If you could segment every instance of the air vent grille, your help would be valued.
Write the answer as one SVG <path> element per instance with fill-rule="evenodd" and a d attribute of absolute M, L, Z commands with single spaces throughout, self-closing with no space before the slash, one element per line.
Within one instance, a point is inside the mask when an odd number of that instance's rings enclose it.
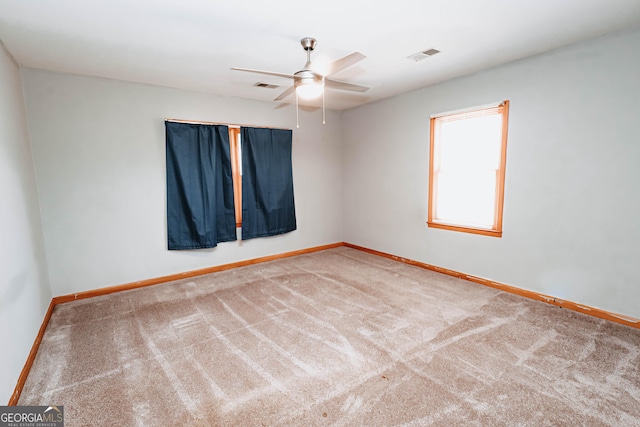
<path fill-rule="evenodd" d="M 422 60 L 437 54 L 441 52 L 437 49 L 431 48 L 430 49 L 424 50 L 409 56 L 407 58 L 417 62 L 418 61 Z"/>
<path fill-rule="evenodd" d="M 263 88 L 274 89 L 280 87 L 279 85 L 270 84 L 262 82 L 258 82 L 254 84 L 254 86 Z"/>

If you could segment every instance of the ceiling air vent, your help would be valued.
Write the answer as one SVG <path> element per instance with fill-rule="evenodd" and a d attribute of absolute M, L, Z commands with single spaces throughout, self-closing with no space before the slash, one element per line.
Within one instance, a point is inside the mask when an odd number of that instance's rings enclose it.
<path fill-rule="evenodd" d="M 279 85 L 270 84 L 261 82 L 258 82 L 254 84 L 254 86 L 263 88 L 274 89 L 280 87 Z"/>
<path fill-rule="evenodd" d="M 418 61 L 422 60 L 437 54 L 441 52 L 440 51 L 436 49 L 432 48 L 425 50 L 409 56 L 407 58 L 417 62 Z"/>

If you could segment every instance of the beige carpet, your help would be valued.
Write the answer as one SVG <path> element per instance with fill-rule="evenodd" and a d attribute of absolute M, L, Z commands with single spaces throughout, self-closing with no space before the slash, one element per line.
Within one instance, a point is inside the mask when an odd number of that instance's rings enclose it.
<path fill-rule="evenodd" d="M 23 405 L 65 405 L 66 426 L 394 426 L 453 425 L 487 426 L 603 425 L 640 426 L 640 331 L 351 249 L 341 248 L 250 266 L 186 280 L 64 304 L 56 307 L 19 403 Z"/>

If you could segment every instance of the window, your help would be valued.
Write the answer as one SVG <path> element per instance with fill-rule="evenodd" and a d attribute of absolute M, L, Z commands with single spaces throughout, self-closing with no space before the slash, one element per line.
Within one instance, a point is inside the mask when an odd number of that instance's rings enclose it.
<path fill-rule="evenodd" d="M 230 150 L 233 182 L 233 186 L 235 205 L 235 211 L 236 227 L 238 228 L 242 226 L 242 163 L 240 127 L 229 127 L 229 132 Z"/>
<path fill-rule="evenodd" d="M 432 227 L 498 237 L 502 237 L 502 216 L 504 191 L 508 113 L 509 100 L 499 104 L 456 113 L 448 113 L 432 117 L 430 121 L 430 145 L 428 226 Z"/>
<path fill-rule="evenodd" d="M 242 228 L 242 240 L 286 233 L 296 229 L 292 163 L 292 131 L 287 129 L 261 128 L 170 119 L 165 119 L 166 137 L 167 187 L 167 224 L 168 246 L 169 250 L 209 248 L 214 247 L 220 242 L 237 240 L 237 228 Z"/>

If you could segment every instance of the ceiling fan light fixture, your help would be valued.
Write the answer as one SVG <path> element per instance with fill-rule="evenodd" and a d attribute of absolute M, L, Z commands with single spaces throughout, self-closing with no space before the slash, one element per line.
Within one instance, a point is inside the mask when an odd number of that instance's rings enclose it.
<path fill-rule="evenodd" d="M 297 96 L 306 100 L 317 98 L 323 94 L 324 88 L 324 78 L 310 70 L 305 69 L 294 74 L 295 78 L 294 84 Z"/>
<path fill-rule="evenodd" d="M 302 99 L 309 100 L 317 98 L 321 96 L 323 92 L 324 88 L 324 83 L 313 80 L 301 80 L 296 88 L 296 92 L 298 96 Z"/>

